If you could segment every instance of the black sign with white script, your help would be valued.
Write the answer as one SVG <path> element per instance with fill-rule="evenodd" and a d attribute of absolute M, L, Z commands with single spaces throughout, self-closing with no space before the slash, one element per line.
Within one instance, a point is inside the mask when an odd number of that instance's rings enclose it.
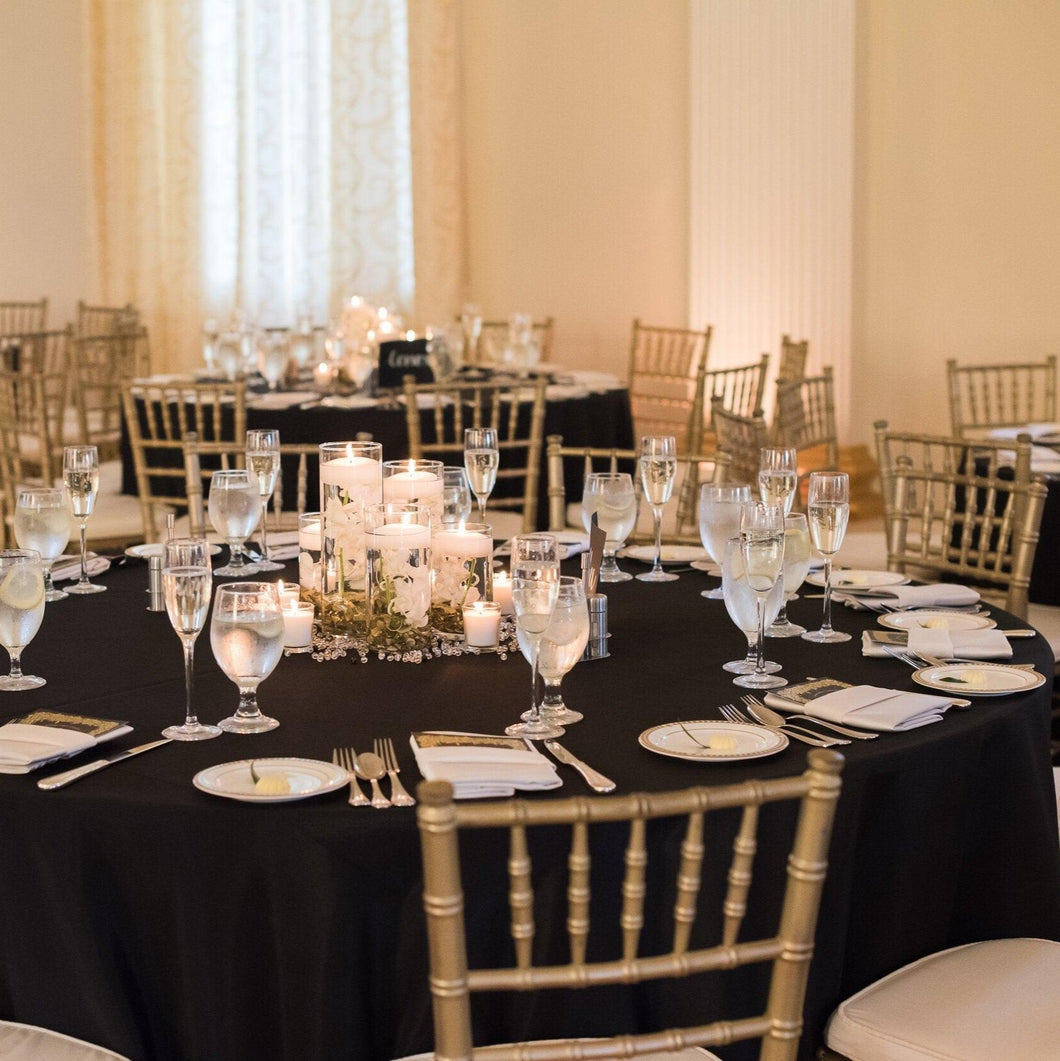
<path fill-rule="evenodd" d="M 379 359 L 377 385 L 380 389 L 400 388 L 406 375 L 413 375 L 418 382 L 425 383 L 433 382 L 434 376 L 427 359 L 427 338 L 411 340 L 397 340 L 381 342 L 379 346 Z"/>

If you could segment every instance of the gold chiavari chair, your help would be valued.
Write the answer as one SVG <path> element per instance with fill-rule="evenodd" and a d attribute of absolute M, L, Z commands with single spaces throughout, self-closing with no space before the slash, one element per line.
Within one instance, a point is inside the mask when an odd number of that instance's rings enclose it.
<path fill-rule="evenodd" d="M 1047 489 L 1030 471 L 1031 438 L 1021 434 L 1018 439 L 992 442 L 889 431 L 886 420 L 874 424 L 884 503 L 889 569 L 965 581 L 1003 597 L 1003 607 L 1022 618 L 1027 618 L 1029 585 Z"/>
<path fill-rule="evenodd" d="M 119 456 L 122 418 L 121 388 L 125 380 L 146 376 L 150 369 L 150 358 L 146 328 L 139 328 L 127 332 L 78 338 L 74 341 L 73 374 L 80 443 L 98 446 L 101 460 L 113 459 Z"/>
<path fill-rule="evenodd" d="M 792 379 L 782 378 L 777 380 L 775 420 L 773 427 L 773 441 L 776 446 L 795 448 L 798 452 L 798 464 L 800 480 L 808 478 L 810 471 L 838 470 L 839 455 L 832 367 L 825 366 L 820 376 Z"/>
<path fill-rule="evenodd" d="M 744 417 L 751 417 L 762 408 L 770 358 L 768 354 L 763 354 L 759 360 L 745 365 L 706 371 L 703 383 L 703 392 L 708 403 L 706 410 L 710 418 L 698 436 L 698 444 L 700 449 L 716 444 L 717 432 L 713 422 L 713 411 L 716 399 L 720 399 L 721 406 L 733 414 Z"/>
<path fill-rule="evenodd" d="M 30 332 L 43 332 L 46 328 L 48 298 L 43 298 L 38 301 L 0 301 L 0 337 L 17 336 Z"/>
<path fill-rule="evenodd" d="M 482 322 L 478 343 L 478 350 L 468 355 L 472 363 L 488 359 L 485 355 L 491 351 L 496 360 L 498 354 L 502 354 L 509 341 L 510 333 L 510 321 L 491 320 Z M 533 340 L 537 343 L 540 361 L 549 362 L 552 350 L 554 326 L 554 318 L 550 316 L 532 321 L 531 326 Z"/>
<path fill-rule="evenodd" d="M 122 306 L 91 305 L 80 299 L 77 305 L 76 333 L 78 337 L 109 335 L 137 329 L 140 325 L 140 315 L 136 307 L 130 303 Z"/>
<path fill-rule="evenodd" d="M 38 372 L 61 374 L 69 372 L 72 360 L 73 327 L 68 325 L 66 329 L 22 333 L 9 338 L 5 359 L 5 367 L 11 371 Z"/>
<path fill-rule="evenodd" d="M 561 1058 L 718 1058 L 714 1053 L 695 1049 L 760 1038 L 762 1061 L 794 1061 L 802 1032 L 802 1009 L 821 894 L 826 873 L 828 844 L 841 785 L 842 755 L 814 749 L 801 776 L 668 792 L 536 801 L 508 800 L 489 803 L 456 803 L 448 781 L 424 781 L 417 789 L 434 1022 L 434 1057 L 460 1061 L 482 1056 L 530 1061 L 556 1061 Z M 761 1011 L 699 1024 L 604 1038 L 522 1042 L 491 1048 L 473 1047 L 471 997 L 478 992 L 576 990 L 595 986 L 654 982 L 772 962 L 768 996 Z M 458 840 L 473 830 L 508 830 L 507 892 L 514 963 L 504 967 L 470 967 L 464 914 L 465 892 L 477 898 L 494 874 L 463 873 Z M 544 966 L 534 962 L 535 925 L 562 922 L 563 912 L 538 910 L 533 861 L 537 829 L 569 839 L 566 923 L 569 954 Z M 788 857 L 786 887 L 773 891 L 768 915 L 752 921 L 765 894 L 752 889 L 760 810 L 769 804 L 798 801 L 798 819 Z M 733 840 L 720 926 L 707 930 L 702 878 L 715 868 L 705 861 L 705 849 L 720 829 Z M 615 952 L 589 957 L 591 887 L 599 894 L 613 888 L 619 912 Z M 609 826 L 604 823 L 626 823 L 624 879 L 608 882 L 592 875 L 593 857 Z M 643 928 L 666 915 L 647 902 L 664 903 L 673 920 L 662 953 L 644 953 Z M 647 838 L 665 828 L 672 830 L 669 860 Z M 750 924 L 769 924 L 766 936 L 740 938 Z M 646 882 L 658 874 L 668 885 L 650 890 Z M 761 815 L 779 829 L 778 817 Z M 695 1012 L 709 1008 L 705 999 Z"/>
<path fill-rule="evenodd" d="M 961 365 L 954 359 L 947 360 L 947 379 L 952 429 L 954 434 L 963 437 L 980 437 L 988 435 L 991 429 L 1002 427 L 1019 427 L 1034 423 L 1053 423 L 1056 419 L 1057 387 L 1057 357 L 1051 354 L 1042 361 L 1006 364 Z"/>
<path fill-rule="evenodd" d="M 16 485 L 30 480 L 51 485 L 61 476 L 64 443 L 63 420 L 68 391 L 68 376 L 64 373 L 50 373 L 35 371 L 0 372 L 0 433 L 3 437 L 4 458 L 10 510 L 14 509 L 14 490 Z"/>
<path fill-rule="evenodd" d="M 707 358 L 712 331 L 709 325 L 703 331 L 644 325 L 636 318 L 633 323 L 628 384 L 635 431 L 638 437 L 649 435 L 671 435 L 676 438 L 679 452 L 701 448 L 701 429 L 704 416 L 704 389 Z"/>
<path fill-rule="evenodd" d="M 718 449 L 727 452 L 730 458 L 729 477 L 732 481 L 750 483 L 753 493 L 757 482 L 761 448 L 769 446 L 769 431 L 761 409 L 757 410 L 751 415 L 741 415 L 726 408 L 722 397 L 715 397 L 712 402 L 712 423 L 716 437 Z"/>
<path fill-rule="evenodd" d="M 806 374 L 806 367 L 808 355 L 808 340 L 803 340 L 796 342 L 787 334 L 783 334 L 781 341 L 781 352 L 778 370 L 778 380 L 791 381 L 803 378 Z"/>
<path fill-rule="evenodd" d="M 518 496 L 490 496 L 487 517 L 498 510 L 515 510 L 521 514 L 520 530 L 527 532 L 535 529 L 541 469 L 547 380 L 544 376 L 519 382 L 444 383 L 422 384 L 407 375 L 404 382 L 409 457 L 439 459 L 448 464 L 463 464 L 464 429 L 476 427 L 492 427 L 497 430 L 500 454 L 497 483 L 510 482 L 523 487 Z"/>
<path fill-rule="evenodd" d="M 244 444 L 246 428 L 245 381 L 207 382 L 156 381 L 145 378 L 126 380 L 122 386 L 122 404 L 134 465 L 145 540 L 156 541 L 160 538 L 159 512 L 188 506 L 183 455 L 184 438 L 191 431 L 204 441 L 229 441 Z"/>

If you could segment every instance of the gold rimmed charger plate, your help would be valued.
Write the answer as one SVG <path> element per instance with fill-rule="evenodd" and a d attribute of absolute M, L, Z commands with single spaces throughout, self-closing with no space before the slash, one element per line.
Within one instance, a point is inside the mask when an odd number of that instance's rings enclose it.
<path fill-rule="evenodd" d="M 660 553 L 660 563 L 665 564 L 690 564 L 695 561 L 709 561 L 709 557 L 704 549 L 693 546 L 671 545 L 663 544 Z M 654 562 L 655 549 L 653 545 L 627 547 L 618 554 L 622 557 L 636 560 L 650 564 Z"/>
<path fill-rule="evenodd" d="M 849 593 L 860 593 L 869 594 L 878 589 L 892 586 L 909 584 L 910 579 L 898 572 L 857 569 L 833 569 L 831 583 L 833 590 Z M 821 587 L 825 585 L 823 571 L 811 571 L 804 580 L 809 584 Z"/>
<path fill-rule="evenodd" d="M 646 749 L 660 755 L 701 762 L 731 762 L 774 755 L 788 746 L 788 738 L 783 732 L 759 726 L 710 720 L 662 723 L 639 734 L 639 743 Z M 708 745 L 712 736 L 730 737 L 735 743 L 735 749 L 713 749 L 700 745 Z"/>
<path fill-rule="evenodd" d="M 193 783 L 199 790 L 212 795 L 248 802 L 285 802 L 313 797 L 342 788 L 350 781 L 347 771 L 334 764 L 318 760 L 289 757 L 273 757 L 238 760 L 209 767 L 194 775 Z M 281 778 L 287 782 L 291 791 L 284 793 L 264 793 L 257 790 L 250 769 L 252 761 L 258 778 Z"/>
<path fill-rule="evenodd" d="M 982 663 L 948 663 L 940 665 L 925 667 L 913 672 L 914 682 L 935 690 L 970 697 L 997 697 L 1030 691 L 1040 687 L 1047 679 L 1039 672 L 1002 664 Z"/>
<path fill-rule="evenodd" d="M 903 630 L 944 626 L 946 630 L 982 630 L 996 628 L 996 622 L 983 614 L 942 610 L 916 609 L 881 614 L 877 620 L 879 624 L 890 629 Z"/>

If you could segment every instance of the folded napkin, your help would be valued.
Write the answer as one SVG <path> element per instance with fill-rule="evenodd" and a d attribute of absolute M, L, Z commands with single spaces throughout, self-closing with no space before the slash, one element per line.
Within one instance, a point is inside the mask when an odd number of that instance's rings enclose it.
<path fill-rule="evenodd" d="M 283 561 L 296 558 L 299 554 L 298 530 L 269 532 L 268 537 L 269 558 L 273 561 Z"/>
<path fill-rule="evenodd" d="M 622 385 L 618 377 L 610 373 L 591 370 L 571 370 L 563 373 L 562 378 L 556 381 L 560 383 L 569 383 L 599 391 L 619 389 Z"/>
<path fill-rule="evenodd" d="M 880 731 L 902 731 L 941 721 L 943 714 L 953 702 L 949 697 L 907 692 L 864 685 L 846 686 L 837 682 L 813 682 L 812 686 L 832 688 L 823 695 L 799 696 L 799 690 L 808 686 L 793 686 L 776 693 L 767 693 L 764 698 L 766 704 L 780 711 L 803 713 L 841 724 Z"/>
<path fill-rule="evenodd" d="M 255 396 L 247 402 L 248 406 L 253 408 L 271 410 L 283 410 L 308 401 L 317 399 L 318 395 L 313 391 L 279 391 Z"/>
<path fill-rule="evenodd" d="M 960 658 L 965 659 L 993 659 L 1010 658 L 1012 654 L 1011 644 L 1003 632 L 997 629 L 975 630 L 958 630 L 939 628 L 912 628 L 907 631 L 881 631 L 867 630 L 863 632 L 863 655 L 874 657 L 886 657 L 906 648 L 916 654 L 921 654 L 940 659 Z"/>
<path fill-rule="evenodd" d="M 12 720 L 0 727 L 0 773 L 26 773 L 52 761 L 70 756 L 131 731 L 132 727 L 122 722 L 52 712 L 38 711 Z"/>
<path fill-rule="evenodd" d="M 562 783 L 553 763 L 522 738 L 468 733 L 435 731 L 413 733 L 409 740 L 420 772 L 426 780 L 448 780 L 453 784 L 455 798 L 504 797 L 512 795 L 516 789 L 531 791 L 558 788 Z"/>
<path fill-rule="evenodd" d="M 881 587 L 874 587 L 871 594 L 860 595 L 859 599 L 869 608 L 881 605 L 896 606 L 900 609 L 946 607 L 963 607 L 977 603 L 980 599 L 980 593 L 973 588 L 955 583 L 938 583 L 923 585 L 905 585 Z"/>
<path fill-rule="evenodd" d="M 52 567 L 51 572 L 53 581 L 79 579 L 81 571 L 80 564 L 80 558 L 65 555 L 57 558 Z M 93 555 L 87 557 L 86 568 L 89 577 L 94 577 L 107 571 L 111 565 L 111 561 L 105 557 Z"/>
<path fill-rule="evenodd" d="M 377 399 L 364 395 L 355 394 L 347 396 L 329 396 L 322 399 L 319 403 L 320 407 L 342 409 L 358 409 L 375 407 L 378 403 Z"/>
<path fill-rule="evenodd" d="M 572 384 L 549 384 L 546 389 L 546 399 L 554 401 L 567 400 L 571 399 L 588 397 L 590 393 L 589 388 Z"/>

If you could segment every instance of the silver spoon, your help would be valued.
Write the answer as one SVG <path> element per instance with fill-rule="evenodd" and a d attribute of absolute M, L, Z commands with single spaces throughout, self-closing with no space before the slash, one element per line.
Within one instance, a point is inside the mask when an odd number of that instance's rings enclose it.
<path fill-rule="evenodd" d="M 764 724 L 774 726 L 781 726 L 795 722 L 806 721 L 834 731 L 839 734 L 856 739 L 874 739 L 880 735 L 874 732 L 859 731 L 849 727 L 843 726 L 810 716 L 804 715 L 795 715 L 785 716 L 768 707 L 758 704 L 748 704 L 748 709 L 751 715 Z"/>
<path fill-rule="evenodd" d="M 391 802 L 384 796 L 378 782 L 386 773 L 384 764 L 378 756 L 370 752 L 361 753 L 356 757 L 355 764 L 357 774 L 366 780 L 370 782 L 372 793 L 371 806 L 378 809 L 383 809 L 391 806 Z"/>

